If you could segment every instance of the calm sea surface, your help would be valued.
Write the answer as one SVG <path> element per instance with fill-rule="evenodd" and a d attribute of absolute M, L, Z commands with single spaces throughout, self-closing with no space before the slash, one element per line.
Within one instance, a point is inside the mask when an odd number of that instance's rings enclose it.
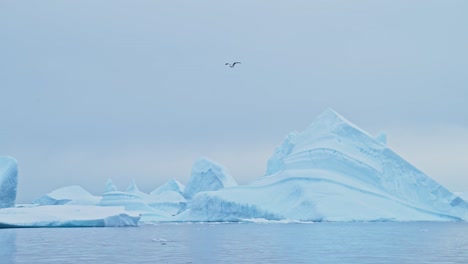
<path fill-rule="evenodd" d="M 165 224 L 127 228 L 84 228 L 30 229 L 0 229 L 0 264 L 21 263 L 180 263 L 464 263 L 468 263 L 468 223 L 440 223 L 420 222 L 418 223 L 323 223 L 301 224 Z"/>

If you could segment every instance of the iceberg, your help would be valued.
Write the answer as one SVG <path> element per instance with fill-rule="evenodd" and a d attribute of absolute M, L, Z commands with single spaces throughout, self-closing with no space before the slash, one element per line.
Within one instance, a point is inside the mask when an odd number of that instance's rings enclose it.
<path fill-rule="evenodd" d="M 462 199 L 466 201 L 468 201 L 468 192 L 456 192 L 454 193 Z"/>
<path fill-rule="evenodd" d="M 10 157 L 0 157 L 0 208 L 12 207 L 15 205 L 17 190 L 18 167 L 17 162 L 14 158 Z"/>
<path fill-rule="evenodd" d="M 173 191 L 183 194 L 184 188 L 185 186 L 178 181 L 176 179 L 172 178 L 164 184 L 153 191 L 149 193 L 151 194 L 149 195 L 157 195 L 162 193 L 166 191 Z"/>
<path fill-rule="evenodd" d="M 468 204 L 464 200 L 452 193 L 399 156 L 386 145 L 386 135 L 382 134 L 375 138 L 331 109 L 328 109 L 316 118 L 312 124 L 302 132 L 293 132 L 288 135 L 280 146 L 276 148 L 267 165 L 266 174 L 248 185 L 195 193 L 185 211 L 175 217 L 176 221 L 237 221 L 256 218 L 271 220 L 287 219 L 305 221 L 452 221 L 467 220 Z"/>
<path fill-rule="evenodd" d="M 168 220 L 167 218 L 178 213 L 186 208 L 186 200 L 180 193 L 184 186 L 174 179 L 173 179 L 150 194 L 145 193 L 139 190 L 135 180 L 132 180 L 131 184 L 126 188 L 125 192 L 118 191 L 109 180 L 106 186 L 106 191 L 98 205 L 101 206 L 122 206 L 126 208 L 126 210 L 133 212 L 137 212 L 142 216 L 140 222 L 148 222 Z"/>
<path fill-rule="evenodd" d="M 126 211 L 139 214 L 143 220 L 148 218 L 155 219 L 165 219 L 170 216 L 170 213 L 166 212 L 150 206 L 152 202 L 153 197 L 145 193 L 140 191 L 136 184 L 134 179 L 131 184 L 127 188 L 125 192 L 117 191 L 113 191 L 105 192 L 97 205 L 101 207 L 112 206 L 110 207 L 119 206 L 124 207 Z M 109 190 L 115 189 L 113 188 L 109 188 Z"/>
<path fill-rule="evenodd" d="M 388 147 L 386 133 L 381 133 L 374 137 L 329 108 L 316 118 L 303 132 L 290 132 L 268 160 L 265 174 L 247 185 L 239 185 L 223 166 L 206 158 L 199 158 L 193 165 L 190 178 L 186 186 L 172 179 L 149 194 L 140 191 L 134 179 L 125 191 L 118 191 L 112 181 L 108 180 L 102 197 L 93 196 L 79 186 L 70 186 L 58 189 L 36 200 L 37 204 L 24 207 L 14 207 L 16 194 L 17 164 L 13 158 L 0 158 L 0 207 L 10 207 L 0 209 L 0 227 L 103 226 L 119 226 L 136 225 L 140 222 L 217 221 L 275 222 L 279 223 L 329 221 L 466 221 L 468 217 L 468 203 L 459 196 L 468 197 L 465 193 L 454 194 L 413 166 Z"/>
<path fill-rule="evenodd" d="M 226 169 L 222 166 L 206 158 L 203 157 L 196 160 L 192 168 L 191 176 L 184 190 L 183 194 L 185 198 L 190 198 L 199 192 L 210 191 L 214 191 L 225 188 L 230 187 L 237 186 L 237 183 L 233 177 L 228 174 Z"/>
<path fill-rule="evenodd" d="M 99 203 L 101 197 L 95 196 L 92 195 L 81 187 L 82 186 L 74 185 L 60 188 L 49 193 L 45 195 L 40 198 L 33 201 L 34 204 L 45 205 L 61 205 L 65 204 L 72 205 L 95 205 Z"/>
<path fill-rule="evenodd" d="M 134 179 L 131 184 L 127 188 L 125 192 L 127 194 L 124 199 L 114 201 L 114 205 L 121 205 L 131 211 L 137 211 L 141 214 L 142 218 L 140 222 L 144 222 L 161 221 L 166 219 L 170 216 L 175 215 L 186 208 L 186 200 L 180 192 L 171 190 L 172 189 L 182 191 L 180 186 L 184 187 L 176 180 L 171 180 L 167 183 L 171 185 L 164 184 L 162 187 L 167 189 L 160 193 L 154 192 L 150 195 L 140 191 Z M 108 200 L 109 196 L 100 205 L 108 204 L 110 201 Z M 117 193 L 122 199 L 122 193 Z M 137 196 L 129 199 L 133 195 Z M 160 190 L 163 188 L 157 188 Z"/>
<path fill-rule="evenodd" d="M 374 138 L 381 143 L 386 145 L 387 143 L 387 136 L 385 132 L 381 132 Z"/>
<path fill-rule="evenodd" d="M 111 179 L 108 179 L 108 180 L 105 185 L 105 192 L 109 192 L 118 191 L 118 190 L 114 184 Z"/>
<path fill-rule="evenodd" d="M 133 194 L 139 197 L 144 200 L 145 200 L 149 199 L 150 195 L 139 190 L 138 186 L 136 185 L 136 181 L 133 179 L 130 185 L 126 188 L 125 192 L 131 194 Z"/>
<path fill-rule="evenodd" d="M 154 210 L 139 196 L 135 194 L 125 192 L 115 191 L 113 192 L 108 192 L 104 193 L 102 198 L 98 204 L 98 206 L 123 206 L 126 210 L 130 211 L 145 212 L 150 212 Z"/>
<path fill-rule="evenodd" d="M 124 210 L 124 207 L 106 207 L 90 206 L 68 205 L 49 205 L 45 206 L 23 207 L 4 208 L 0 210 L 0 228 L 25 227 L 110 227 L 137 226 L 140 218 L 138 214 L 132 214 Z"/>
<path fill-rule="evenodd" d="M 165 212 L 172 216 L 177 214 L 186 209 L 187 201 L 179 192 L 175 191 L 168 190 L 159 194 L 153 195 L 151 197 L 147 202 L 151 207 Z"/>

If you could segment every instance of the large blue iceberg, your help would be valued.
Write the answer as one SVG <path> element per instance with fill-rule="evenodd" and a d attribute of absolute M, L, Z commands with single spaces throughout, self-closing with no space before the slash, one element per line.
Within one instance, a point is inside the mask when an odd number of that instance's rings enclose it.
<path fill-rule="evenodd" d="M 375 137 L 367 133 L 331 109 L 328 109 L 315 119 L 311 125 L 303 131 L 290 133 L 276 149 L 268 161 L 265 175 L 246 185 L 239 185 L 223 166 L 206 158 L 199 158 L 193 165 L 190 179 L 185 187 L 173 178 L 149 194 L 141 192 L 134 180 L 125 191 L 118 191 L 110 179 L 106 184 L 105 193 L 101 196 L 93 196 L 78 186 L 70 186 L 56 190 L 38 199 L 36 203 L 41 205 L 28 208 L 0 208 L 0 225 L 33 226 L 109 226 L 136 225 L 141 222 L 188 221 L 389 221 L 466 221 L 468 217 L 468 203 L 439 184 L 406 161 L 387 146 L 387 136 L 383 132 Z M 16 194 L 16 161 L 10 158 L 0 159 L 0 185 L 2 189 L 0 205 L 4 207 L 13 207 Z"/>
<path fill-rule="evenodd" d="M 233 187 L 209 192 L 201 192 L 194 196 L 186 211 L 176 217 L 181 221 L 236 221 L 244 219 L 259 218 L 274 220 L 288 219 L 306 221 L 409 221 L 424 220 L 433 221 L 466 220 L 468 205 L 465 201 L 449 191 L 399 156 L 385 145 L 386 136 L 382 134 L 375 138 L 341 116 L 330 108 L 323 113 L 304 131 L 290 133 L 269 159 L 265 175 L 246 186 Z"/>

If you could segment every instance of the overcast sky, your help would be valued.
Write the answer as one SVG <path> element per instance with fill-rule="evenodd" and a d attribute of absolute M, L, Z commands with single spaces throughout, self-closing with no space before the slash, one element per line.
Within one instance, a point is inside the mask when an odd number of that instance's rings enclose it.
<path fill-rule="evenodd" d="M 114 0 L 44 1 L 0 0 L 0 155 L 11 155 L 19 161 L 18 202 L 28 202 L 59 187 L 78 184 L 96 195 L 102 194 L 106 180 L 110 178 L 123 190 L 134 178 L 142 191 L 151 191 L 173 177 L 185 184 L 189 177 L 192 164 L 197 157 L 205 156 L 224 165 L 242 185 L 264 174 L 267 160 L 289 131 L 303 129 L 326 108 L 331 107 L 372 135 L 384 130 L 388 135 L 388 145 L 407 160 L 452 191 L 468 191 L 468 1 L 380 1 L 246 0 L 224 1 L 215 0 L 125 1 Z M 223 64 L 232 61 L 243 62 L 232 69 Z"/>

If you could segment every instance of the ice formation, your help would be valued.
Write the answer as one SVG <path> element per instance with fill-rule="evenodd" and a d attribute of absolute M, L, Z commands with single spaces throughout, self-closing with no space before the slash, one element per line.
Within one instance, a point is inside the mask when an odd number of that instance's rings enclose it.
<path fill-rule="evenodd" d="M 108 179 L 105 185 L 105 192 L 109 192 L 118 191 L 116 187 L 112 181 L 111 179 Z"/>
<path fill-rule="evenodd" d="M 128 186 L 125 192 L 128 193 L 136 195 L 142 199 L 144 200 L 149 199 L 149 194 L 143 192 L 139 190 L 138 186 L 136 185 L 136 181 L 134 180 L 132 180 L 131 184 Z"/>
<path fill-rule="evenodd" d="M 232 187 L 237 186 L 237 182 L 229 175 L 224 167 L 206 158 L 200 158 L 196 160 L 192 168 L 191 176 L 188 183 L 185 187 L 183 194 L 185 198 L 190 198 L 194 195 L 199 192 L 210 191 L 214 191 L 228 187 Z"/>
<path fill-rule="evenodd" d="M 466 201 L 468 201 L 468 192 L 456 192 L 454 193 L 462 199 Z"/>
<path fill-rule="evenodd" d="M 261 218 L 274 220 L 291 219 L 306 221 L 367 221 L 462 220 L 467 219 L 468 204 L 407 162 L 386 146 L 381 138 L 377 140 L 329 108 L 323 113 L 302 133 L 290 133 L 276 150 L 268 162 L 266 174 L 249 185 L 230 188 L 209 192 L 200 192 L 194 196 L 186 211 L 177 216 L 179 221 L 233 221 L 249 218 Z"/>
<path fill-rule="evenodd" d="M 66 204 L 70 205 L 74 204 L 75 205 L 95 205 L 99 203 L 101 197 L 95 196 L 92 195 L 81 187 L 82 186 L 74 185 L 60 188 L 49 193 L 32 202 L 35 204 L 44 205 L 61 205 Z"/>
<path fill-rule="evenodd" d="M 109 227 L 132 226 L 137 226 L 140 218 L 139 214 L 133 214 L 125 211 L 123 207 L 106 207 L 90 206 L 68 205 L 50 205 L 48 206 L 24 207 L 5 208 L 0 210 L 0 228 L 11 227 Z"/>
<path fill-rule="evenodd" d="M 131 211 L 136 211 L 141 212 L 152 211 L 152 208 L 138 195 L 126 192 L 115 191 L 113 192 L 108 192 L 104 193 L 102 198 L 98 205 L 101 206 L 124 206 L 126 210 Z"/>
<path fill-rule="evenodd" d="M 11 207 L 15 205 L 16 195 L 17 194 L 18 168 L 17 162 L 14 158 L 10 157 L 0 157 L 0 208 Z"/>
<path fill-rule="evenodd" d="M 180 182 L 173 178 L 172 178 L 164 184 L 156 189 L 149 194 L 152 195 L 157 195 L 162 193 L 166 191 L 173 191 L 183 194 L 184 189 L 184 185 L 180 183 Z"/>
<path fill-rule="evenodd" d="M 146 219 L 150 219 L 155 221 L 161 219 L 165 219 L 170 216 L 173 210 L 169 212 L 162 210 L 156 206 L 152 206 L 154 197 L 150 195 L 140 191 L 136 184 L 134 179 L 131 184 L 127 188 L 125 192 L 116 191 L 112 191 L 104 193 L 101 199 L 97 206 L 120 206 L 124 207 L 126 211 L 139 214 L 142 220 L 149 221 Z"/>
<path fill-rule="evenodd" d="M 387 144 L 387 136 L 385 132 L 381 132 L 374 138 L 378 141 L 383 144 Z"/>
<path fill-rule="evenodd" d="M 386 136 L 383 132 L 375 138 L 329 108 L 314 120 L 303 132 L 291 132 L 276 149 L 267 163 L 266 174 L 248 185 L 238 186 L 235 180 L 229 175 L 224 167 L 205 158 L 200 158 L 194 163 L 189 181 L 185 187 L 173 179 L 149 194 L 141 192 L 134 180 L 124 192 L 118 191 L 110 179 L 106 184 L 106 191 L 96 206 L 73 207 L 67 204 L 95 200 L 91 195 L 78 186 L 65 187 L 50 193 L 39 199 L 41 204 L 66 204 L 25 208 L 0 208 L 0 225 L 29 226 L 86 226 L 137 225 L 137 215 L 141 222 L 170 221 L 271 221 L 280 222 L 313 221 L 455 221 L 468 219 L 468 202 L 452 193 L 410 164 L 390 149 L 386 143 Z M 13 205 L 16 192 L 16 162 L 10 158 L 0 158 L 1 201 L 4 207 Z M 96 214 L 102 210 L 102 215 Z"/>
<path fill-rule="evenodd" d="M 172 216 L 177 214 L 182 211 L 186 209 L 187 201 L 180 193 L 175 191 L 168 190 L 159 194 L 151 195 L 151 198 L 147 202 L 151 207 L 165 212 Z"/>

